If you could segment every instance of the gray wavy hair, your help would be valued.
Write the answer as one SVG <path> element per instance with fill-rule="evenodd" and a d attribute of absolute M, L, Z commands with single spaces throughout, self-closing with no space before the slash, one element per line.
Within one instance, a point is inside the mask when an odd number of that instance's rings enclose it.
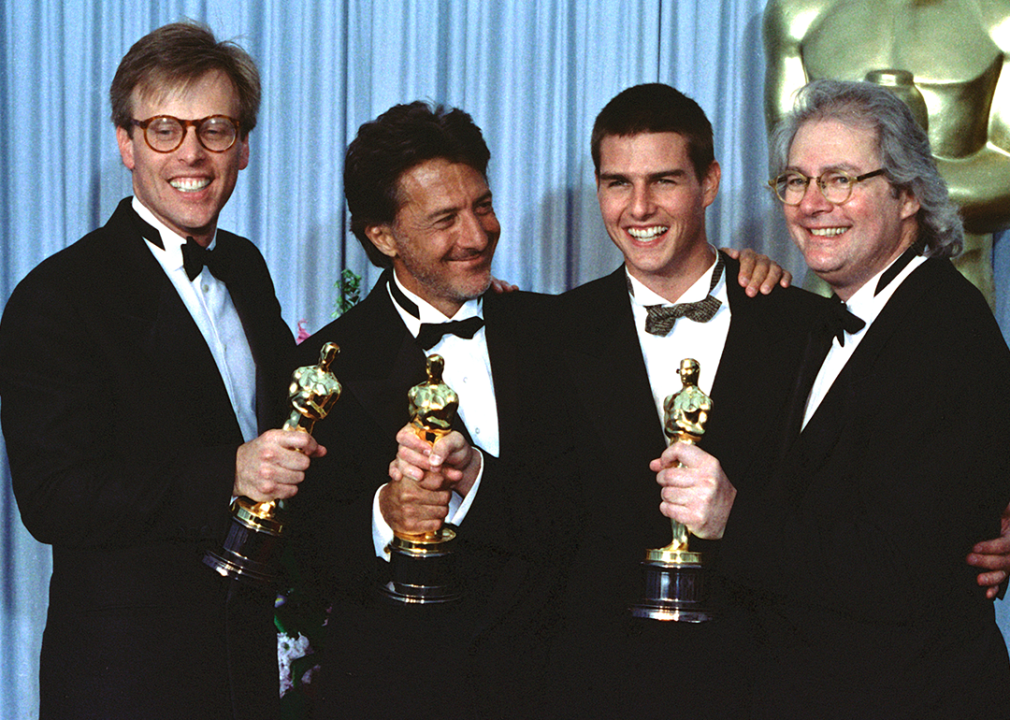
<path fill-rule="evenodd" d="M 906 104 L 885 88 L 868 82 L 850 82 L 834 80 L 815 80 L 798 92 L 791 112 L 775 127 L 770 142 L 770 164 L 775 177 L 787 168 L 790 147 L 800 126 L 809 121 L 835 120 L 848 125 L 873 130 L 877 137 L 877 149 L 883 167 L 895 193 L 905 190 L 915 197 L 921 206 L 917 216 L 919 242 L 924 244 L 924 254 L 930 257 L 954 257 L 961 252 L 963 244 L 963 223 L 957 207 L 950 199 L 946 183 L 939 174 L 926 133 L 916 122 Z"/>

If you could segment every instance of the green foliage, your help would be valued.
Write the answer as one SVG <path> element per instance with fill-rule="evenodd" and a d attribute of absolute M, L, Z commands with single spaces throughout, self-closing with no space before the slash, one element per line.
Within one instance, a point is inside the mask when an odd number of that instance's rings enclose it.
<path fill-rule="evenodd" d="M 337 308 L 333 314 L 333 317 L 337 317 L 347 311 L 356 304 L 360 300 L 361 284 L 362 277 L 346 267 L 342 272 L 340 278 L 335 284 L 338 294 Z"/>

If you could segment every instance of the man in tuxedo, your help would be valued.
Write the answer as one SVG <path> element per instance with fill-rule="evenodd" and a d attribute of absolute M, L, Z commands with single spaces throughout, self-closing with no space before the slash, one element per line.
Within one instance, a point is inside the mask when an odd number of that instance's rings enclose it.
<path fill-rule="evenodd" d="M 3 425 L 16 497 L 24 524 L 38 540 L 53 545 L 53 570 L 40 670 L 41 718 L 275 718 L 277 706 L 276 637 L 272 622 L 273 595 L 222 578 L 201 561 L 206 550 L 220 548 L 230 521 L 229 502 L 240 494 L 257 501 L 293 497 L 311 459 L 325 452 L 304 432 L 262 431 L 275 416 L 283 351 L 292 344 L 263 257 L 248 240 L 217 229 L 217 219 L 249 157 L 248 133 L 255 127 L 260 95 L 259 73 L 248 53 L 197 25 L 182 23 L 160 27 L 137 42 L 120 62 L 111 91 L 116 137 L 123 163 L 132 174 L 134 197 L 122 201 L 106 225 L 44 261 L 15 288 L 0 322 L 0 391 Z"/>
<path fill-rule="evenodd" d="M 1010 662 L 989 601 L 964 561 L 974 542 L 995 533 L 1008 497 L 1010 422 L 1010 354 L 983 298 L 949 263 L 961 245 L 962 223 L 932 160 L 928 139 L 902 101 L 873 84 L 821 80 L 808 85 L 774 135 L 772 145 L 773 187 L 783 205 L 787 226 L 807 263 L 847 306 L 845 324 L 821 339 L 821 351 L 808 356 L 791 402 L 796 425 L 786 424 L 774 472 L 740 485 L 720 452 L 673 445 L 654 466 L 663 488 L 663 512 L 702 534 L 723 534 L 722 571 L 758 593 L 766 638 L 756 662 L 755 716 L 773 718 L 887 717 L 891 718 L 1004 717 L 1010 697 Z M 708 487 L 716 500 L 693 501 L 699 487 Z"/>
<path fill-rule="evenodd" d="M 524 500 L 534 476 L 510 458 L 526 452 L 539 461 L 548 446 L 561 447 L 537 403 L 551 405 L 551 391 L 538 370 L 525 325 L 538 299 L 531 294 L 484 295 L 491 281 L 490 268 L 500 229 L 485 175 L 490 154 L 479 129 L 465 112 L 417 102 L 396 106 L 361 128 L 346 153 L 344 183 L 353 231 L 373 263 L 386 269 L 368 297 L 299 346 L 291 366 L 303 364 L 327 341 L 342 347 L 333 368 L 343 387 L 343 397 L 315 434 L 332 452 L 311 468 L 306 490 L 292 505 L 292 549 L 301 569 L 302 585 L 331 605 L 320 672 L 313 682 L 317 714 L 362 717 L 522 717 L 540 659 L 536 628 L 549 621 L 530 599 L 547 591 L 551 578 L 541 533 L 540 493 Z M 442 527 L 443 520 L 457 526 L 458 602 L 407 606 L 379 594 L 378 589 L 390 579 L 387 545 L 395 530 L 419 534 Z M 426 354 L 444 357 L 444 382 L 460 396 L 455 431 L 424 449 L 427 475 L 422 482 L 389 471 L 401 440 L 409 434 L 408 391 L 426 379 Z M 524 663 L 506 662 L 513 652 L 525 658 Z M 497 693 L 509 693 L 507 707 Z M 480 503 L 471 504 L 479 486 Z"/>
<path fill-rule="evenodd" d="M 750 630 L 748 619 L 728 598 L 731 589 L 717 586 L 708 606 L 717 619 L 707 623 L 663 622 L 632 617 L 629 608 L 646 590 L 639 566 L 647 549 L 666 546 L 671 540 L 671 522 L 659 512 L 659 489 L 650 463 L 664 452 L 663 402 L 682 385 L 676 371 L 685 357 L 700 363 L 700 387 L 713 401 L 701 447 L 725 455 L 739 473 L 758 471 L 768 460 L 762 442 L 784 405 L 809 331 L 826 320 L 823 299 L 790 287 L 754 296 L 735 282 L 739 263 L 709 245 L 704 214 L 719 190 L 720 167 L 714 156 L 712 128 L 697 103 L 666 84 L 645 84 L 622 91 L 598 114 L 591 142 L 601 214 L 609 236 L 625 257 L 623 265 L 610 275 L 565 293 L 554 318 L 573 415 L 580 417 L 577 458 L 581 471 L 580 492 L 574 497 L 581 523 L 564 602 L 564 620 L 552 671 L 558 717 L 618 717 L 632 710 L 636 717 L 668 717 L 671 712 L 694 717 L 729 718 L 744 713 Z M 691 548 L 716 559 L 719 534 L 699 531 Z"/>
<path fill-rule="evenodd" d="M 485 173 L 490 155 L 480 131 L 465 112 L 417 103 L 396 106 L 361 128 L 346 152 L 345 185 L 352 229 L 373 262 L 387 269 L 366 299 L 298 347 L 292 366 L 305 363 L 325 342 L 336 341 L 342 349 L 334 368 L 345 392 L 316 435 L 331 452 L 310 470 L 310 481 L 293 506 L 293 551 L 301 570 L 301 585 L 334 606 L 328 616 L 321 673 L 313 680 L 318 712 L 370 717 L 535 717 L 541 712 L 545 639 L 552 630 L 561 568 L 571 554 L 559 549 L 571 541 L 565 471 L 575 420 L 568 421 L 543 349 L 542 318 L 551 312 L 553 298 L 524 293 L 488 294 L 491 262 L 500 231 Z M 395 531 L 414 534 L 437 530 L 446 522 L 454 527 L 461 599 L 454 604 L 401 606 L 376 591 L 390 578 L 387 546 Z M 443 379 L 460 396 L 456 430 L 429 447 L 408 427 L 408 391 L 425 379 L 425 356 L 434 352 L 445 358 Z M 764 278 L 763 265 L 753 276 L 756 289 Z"/>

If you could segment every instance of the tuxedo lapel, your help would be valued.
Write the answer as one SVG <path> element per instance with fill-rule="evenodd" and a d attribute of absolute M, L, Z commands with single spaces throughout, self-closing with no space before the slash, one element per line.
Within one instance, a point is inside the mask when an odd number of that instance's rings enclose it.
<path fill-rule="evenodd" d="M 208 437 L 241 437 L 238 423 L 216 364 L 203 336 L 176 290 L 131 220 L 134 212 L 127 199 L 122 201 L 107 225 L 109 234 L 110 267 L 129 268 L 118 289 L 117 303 L 123 310 L 123 315 L 108 319 L 124 337 L 124 348 L 139 347 L 150 370 L 154 391 L 177 407 L 184 408 L 191 402 L 206 409 L 199 421 L 202 426 L 195 431 Z"/>
<path fill-rule="evenodd" d="M 606 446 L 607 467 L 604 471 L 615 485 L 615 491 L 635 496 L 631 506 L 655 508 L 657 493 L 654 484 L 636 481 L 649 475 L 648 464 L 667 447 L 661 424 L 657 416 L 644 360 L 641 351 L 627 290 L 624 266 L 600 281 L 596 291 L 573 296 L 576 306 L 565 315 L 573 325 L 570 329 L 572 339 L 563 350 L 566 368 L 585 414 L 582 419 L 592 426 L 594 436 Z"/>
<path fill-rule="evenodd" d="M 773 296 L 747 297 L 742 288 L 733 280 L 738 272 L 739 264 L 727 258 L 727 289 L 731 314 L 730 327 L 712 388 L 713 407 L 705 434 L 700 443 L 701 447 L 719 459 L 728 476 L 736 482 L 750 475 L 754 462 L 771 462 L 771 450 L 778 442 L 780 421 L 790 397 L 790 384 L 795 375 L 808 332 L 802 320 L 791 315 L 789 307 Z M 762 374 L 755 371 L 759 368 L 770 368 L 776 371 Z"/>
<path fill-rule="evenodd" d="M 273 293 L 265 293 L 267 279 L 257 282 L 260 271 L 250 263 L 253 258 L 244 250 L 242 240 L 224 231 L 218 231 L 216 241 L 217 251 L 224 250 L 228 254 L 230 266 L 229 279 L 226 284 L 227 290 L 241 322 L 256 369 L 256 397 L 258 430 L 263 431 L 276 423 L 279 413 L 278 402 L 282 396 L 280 390 L 285 379 L 279 376 L 278 357 L 278 343 L 283 333 L 290 337 L 290 332 L 287 327 L 279 328 L 265 322 L 274 318 L 273 314 L 264 312 L 263 302 L 273 302 Z"/>
<path fill-rule="evenodd" d="M 484 296 L 485 337 L 494 386 L 499 432 L 499 456 L 522 449 L 517 447 L 519 433 L 528 410 L 523 407 L 522 395 L 510 383 L 521 384 L 525 380 L 518 377 L 518 353 L 523 351 L 519 346 L 520 335 L 516 326 L 517 320 L 515 313 L 510 311 L 508 299 L 489 293 Z"/>
<path fill-rule="evenodd" d="M 369 295 L 361 302 L 345 335 L 355 346 L 348 351 L 349 362 L 339 363 L 340 371 L 338 375 L 346 390 L 356 396 L 360 404 L 388 437 L 392 438 L 409 419 L 408 411 L 407 390 L 426 379 L 426 356 L 407 330 L 393 305 L 386 288 L 389 272 L 383 274 Z"/>
<path fill-rule="evenodd" d="M 788 454 L 785 462 L 786 476 L 792 476 L 791 492 L 803 492 L 807 481 L 831 454 L 839 439 L 852 423 L 858 423 L 865 412 L 872 411 L 872 406 L 865 402 L 875 394 L 873 387 L 876 382 L 874 370 L 882 350 L 910 312 L 921 303 L 921 298 L 935 282 L 937 265 L 927 262 L 911 273 L 902 283 L 866 332 L 865 336 L 833 383 Z"/>

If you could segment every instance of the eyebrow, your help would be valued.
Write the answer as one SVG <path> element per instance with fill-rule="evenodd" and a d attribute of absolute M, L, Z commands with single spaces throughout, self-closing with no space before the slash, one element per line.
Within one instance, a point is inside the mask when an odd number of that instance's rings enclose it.
<path fill-rule="evenodd" d="M 645 179 L 652 181 L 670 177 L 676 178 L 687 177 L 689 173 L 689 170 L 676 168 L 678 169 L 673 169 L 663 170 L 647 174 Z M 602 172 L 599 176 L 601 180 L 628 179 L 628 174 L 616 172 Z"/>
<path fill-rule="evenodd" d="M 857 175 L 862 174 L 860 170 L 854 166 L 848 163 L 836 163 L 826 167 L 817 175 L 811 176 L 795 165 L 788 165 L 783 171 L 784 173 L 795 172 L 810 177 L 816 177 L 824 173 L 841 171 L 850 174 Z"/>
<path fill-rule="evenodd" d="M 443 207 L 429 213 L 425 218 L 429 221 L 436 221 L 440 218 L 460 211 L 461 206 L 453 205 Z M 490 189 L 475 199 L 472 205 L 478 205 L 484 202 L 492 199 L 493 195 Z"/>

